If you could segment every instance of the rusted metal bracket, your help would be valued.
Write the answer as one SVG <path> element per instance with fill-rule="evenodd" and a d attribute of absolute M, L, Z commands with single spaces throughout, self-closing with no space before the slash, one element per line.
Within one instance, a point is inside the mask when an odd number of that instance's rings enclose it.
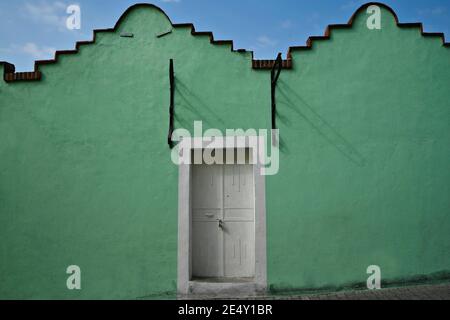
<path fill-rule="evenodd" d="M 281 53 L 279 53 L 272 68 L 271 73 L 271 106 L 272 124 L 272 128 L 273 130 L 277 129 L 276 124 L 276 85 L 282 69 L 282 57 Z"/>
<path fill-rule="evenodd" d="M 169 118 L 170 116 L 169 125 L 168 140 L 168 144 L 171 149 L 174 147 L 174 143 L 172 139 L 172 135 L 174 131 L 174 122 L 175 106 L 174 102 L 175 92 L 175 83 L 174 66 L 173 59 L 170 59 L 169 68 L 170 93 L 170 97 Z"/>

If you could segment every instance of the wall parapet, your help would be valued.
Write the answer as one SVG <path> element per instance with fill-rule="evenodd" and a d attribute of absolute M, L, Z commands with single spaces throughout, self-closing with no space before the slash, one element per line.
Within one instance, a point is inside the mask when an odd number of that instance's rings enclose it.
<path fill-rule="evenodd" d="M 15 66 L 7 62 L 0 62 L 3 67 L 3 77 L 5 82 L 30 81 L 38 81 L 42 79 L 42 74 L 39 68 L 42 65 L 57 63 L 59 55 L 76 54 L 81 46 L 93 44 L 96 42 L 96 34 L 103 32 L 115 32 L 126 15 L 132 10 L 138 7 L 149 7 L 158 10 L 167 17 L 173 28 L 190 28 L 192 36 L 205 36 L 209 37 L 210 43 L 214 45 L 227 45 L 231 47 L 231 51 L 237 53 L 251 53 L 252 59 L 252 68 L 256 70 L 272 70 L 276 60 L 258 60 L 254 59 L 254 52 L 243 49 L 235 49 L 234 44 L 232 40 L 215 40 L 212 32 L 208 31 L 204 31 L 200 32 L 195 30 L 195 26 L 191 23 L 187 23 L 173 24 L 165 12 L 155 5 L 144 3 L 138 3 L 128 8 L 122 15 L 117 22 L 114 28 L 104 29 L 97 29 L 93 31 L 93 39 L 89 41 L 82 41 L 76 42 L 75 50 L 56 50 L 54 59 L 35 61 L 34 67 L 34 71 L 28 72 L 15 72 Z M 347 24 L 334 24 L 328 25 L 323 36 L 312 36 L 308 38 L 305 46 L 292 46 L 288 48 L 287 55 L 287 59 L 282 61 L 282 69 L 292 69 L 293 65 L 292 52 L 296 51 L 309 50 L 313 48 L 313 43 L 317 41 L 329 40 L 333 29 L 349 29 L 353 27 L 353 23 L 357 15 L 368 8 L 369 6 L 376 5 L 384 8 L 392 14 L 398 27 L 401 28 L 418 28 L 424 37 L 437 37 L 441 38 L 444 47 L 450 47 L 450 43 L 446 42 L 444 33 L 433 32 L 433 33 L 424 32 L 423 23 L 400 23 L 397 15 L 392 8 L 382 3 L 374 2 L 370 2 L 357 9 L 350 19 Z"/>

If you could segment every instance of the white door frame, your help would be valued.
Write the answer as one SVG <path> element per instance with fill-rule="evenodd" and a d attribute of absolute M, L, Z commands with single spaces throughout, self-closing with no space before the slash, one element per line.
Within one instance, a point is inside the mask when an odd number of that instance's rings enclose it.
<path fill-rule="evenodd" d="M 265 150 L 258 150 L 258 148 L 266 148 L 265 143 L 258 143 L 258 137 L 248 137 L 245 140 L 245 146 L 241 145 L 236 146 L 234 137 L 229 138 L 215 137 L 212 143 L 210 139 L 200 138 L 184 138 L 180 144 L 183 143 L 183 153 L 188 152 L 189 158 L 194 149 L 210 149 L 247 148 L 252 152 L 254 161 L 253 168 L 255 188 L 255 273 L 254 280 L 250 282 L 228 283 L 209 283 L 192 281 L 192 239 L 191 234 L 192 230 L 191 185 L 191 164 L 179 164 L 179 193 L 178 198 L 179 204 L 178 217 L 178 294 L 182 295 L 197 294 L 211 294 L 215 295 L 226 294 L 232 295 L 245 294 L 253 294 L 266 291 L 267 285 L 266 229 L 265 186 L 265 177 L 262 173 L 264 169 L 259 160 L 259 154 L 265 154 Z"/>

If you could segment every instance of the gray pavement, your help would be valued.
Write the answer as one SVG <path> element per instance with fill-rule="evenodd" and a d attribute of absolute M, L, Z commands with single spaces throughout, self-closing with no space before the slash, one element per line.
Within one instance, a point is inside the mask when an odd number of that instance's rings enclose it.
<path fill-rule="evenodd" d="M 389 288 L 377 290 L 366 290 L 332 293 L 308 295 L 278 296 L 263 298 L 271 300 L 275 299 L 292 300 L 450 300 L 450 283 L 445 284 L 412 286 L 394 288 Z"/>

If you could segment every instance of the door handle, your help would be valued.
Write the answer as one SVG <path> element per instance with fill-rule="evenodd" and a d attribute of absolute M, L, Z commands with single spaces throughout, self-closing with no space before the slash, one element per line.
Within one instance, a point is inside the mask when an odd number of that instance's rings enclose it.
<path fill-rule="evenodd" d="M 219 229 L 223 230 L 224 229 L 224 225 L 222 224 L 224 224 L 222 220 L 220 219 L 216 220 L 218 221 L 218 225 Z"/>

